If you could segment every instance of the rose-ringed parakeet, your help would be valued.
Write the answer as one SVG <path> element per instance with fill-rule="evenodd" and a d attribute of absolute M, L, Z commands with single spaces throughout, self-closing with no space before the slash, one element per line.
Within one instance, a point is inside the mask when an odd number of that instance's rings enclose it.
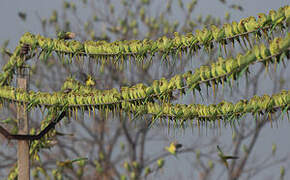
<path fill-rule="evenodd" d="M 217 144 L 218 155 L 220 158 L 222 162 L 226 167 L 228 170 L 229 166 L 227 160 L 230 159 L 237 159 L 240 157 L 236 156 L 228 156 L 224 155 L 224 154 L 218 145 Z"/>
<path fill-rule="evenodd" d="M 273 10 L 270 10 L 269 13 L 270 18 L 271 16 L 272 23 L 271 32 L 278 26 L 280 26 L 281 30 L 283 26 L 282 22 L 286 19 L 284 18 L 286 18 L 283 12 L 279 11 L 277 12 Z"/>
<path fill-rule="evenodd" d="M 177 151 L 182 147 L 182 144 L 178 144 L 177 142 L 171 142 L 169 147 L 165 147 L 166 150 L 173 155 L 176 155 Z"/>
<path fill-rule="evenodd" d="M 86 81 L 86 86 L 93 87 L 91 86 L 95 86 L 95 82 L 93 78 L 89 75 Z"/>
<path fill-rule="evenodd" d="M 62 161 L 58 161 L 57 164 L 58 167 L 62 168 L 66 167 L 72 169 L 72 163 L 80 161 L 85 161 L 89 159 L 87 158 L 77 158 L 79 159 L 70 160 Z"/>
<path fill-rule="evenodd" d="M 58 31 L 57 38 L 60 39 L 65 40 L 74 39 L 76 35 L 75 33 L 71 32 L 60 31 L 59 33 Z"/>

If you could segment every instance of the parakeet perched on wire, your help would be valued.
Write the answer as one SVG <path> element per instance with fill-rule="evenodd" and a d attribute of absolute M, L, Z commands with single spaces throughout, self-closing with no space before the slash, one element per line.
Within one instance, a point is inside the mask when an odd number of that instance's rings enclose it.
<path fill-rule="evenodd" d="M 159 86 L 161 93 L 162 93 L 168 90 L 168 83 L 167 78 L 166 80 L 163 76 L 159 81 Z"/>
<path fill-rule="evenodd" d="M 280 42 L 283 40 L 280 38 L 276 38 L 270 43 L 270 47 L 269 47 L 271 55 L 274 55 L 279 53 L 280 51 L 280 46 L 279 48 Z"/>
<path fill-rule="evenodd" d="M 178 144 L 177 142 L 171 142 L 169 147 L 165 147 L 166 150 L 173 155 L 176 155 L 176 153 L 178 150 L 179 149 L 182 147 L 182 144 Z"/>
<path fill-rule="evenodd" d="M 89 87 L 95 86 L 95 82 L 93 78 L 91 77 L 93 76 L 88 75 L 88 77 L 86 81 L 86 86 L 91 86 Z"/>
<path fill-rule="evenodd" d="M 71 32 L 60 31 L 59 33 L 58 31 L 57 38 L 60 39 L 65 40 L 74 39 L 76 35 L 75 33 Z"/>
<path fill-rule="evenodd" d="M 224 155 L 224 154 L 218 145 L 217 144 L 218 155 L 223 163 L 226 167 L 228 170 L 229 166 L 227 160 L 230 159 L 237 159 L 240 157 L 236 156 L 228 156 Z"/>
<path fill-rule="evenodd" d="M 284 15 L 281 11 L 277 11 L 277 12 L 273 10 L 270 10 L 269 13 L 269 17 L 270 15 L 273 24 L 271 28 L 271 33 L 275 28 L 276 26 L 280 26 L 282 29 L 283 25 L 282 23 L 285 19 L 285 16 Z"/>
<path fill-rule="evenodd" d="M 248 32 L 254 31 L 258 29 L 259 27 L 259 26 L 258 22 L 257 22 L 255 17 L 251 16 L 250 16 L 247 18 L 246 19 L 245 27 Z"/>
<path fill-rule="evenodd" d="M 258 23 L 259 27 L 262 27 L 268 24 L 272 21 L 271 18 L 271 16 L 267 16 L 266 14 L 262 13 L 258 13 Z"/>
<path fill-rule="evenodd" d="M 215 40 L 218 41 L 219 41 L 224 38 L 225 32 L 223 28 L 221 29 L 215 26 L 216 25 L 211 25 L 212 34 Z"/>

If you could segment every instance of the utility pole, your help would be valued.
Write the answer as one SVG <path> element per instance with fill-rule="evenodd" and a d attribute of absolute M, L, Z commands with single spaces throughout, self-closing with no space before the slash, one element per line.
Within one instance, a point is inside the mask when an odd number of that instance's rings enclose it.
<path fill-rule="evenodd" d="M 18 143 L 18 149 L 17 153 L 18 163 L 18 180 L 30 180 L 30 168 L 29 147 L 29 140 L 19 140 Z M 24 104 L 20 105 L 21 104 L 17 105 L 17 109 L 18 129 L 18 134 L 22 134 L 25 135 L 29 134 L 29 129 L 28 112 L 26 112 Z M 18 88 L 23 88 L 26 92 L 29 88 L 29 69 L 24 67 L 21 67 L 17 69 L 17 76 L 16 83 Z"/>

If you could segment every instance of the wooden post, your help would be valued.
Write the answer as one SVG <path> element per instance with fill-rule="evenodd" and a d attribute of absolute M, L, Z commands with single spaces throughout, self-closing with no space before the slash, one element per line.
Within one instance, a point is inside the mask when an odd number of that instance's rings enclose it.
<path fill-rule="evenodd" d="M 30 168 L 29 147 L 29 141 L 25 140 L 19 140 L 18 143 L 18 149 L 17 153 L 18 163 L 18 180 L 30 180 Z M 25 106 L 23 105 L 17 105 L 17 109 L 18 129 L 18 134 L 22 134 L 26 135 L 29 134 L 29 129 L 28 114 L 25 110 Z M 29 74 L 29 70 L 27 74 L 26 69 L 27 68 L 18 68 L 17 71 L 17 86 L 18 88 L 22 88 L 27 91 L 29 87 L 28 88 Z"/>

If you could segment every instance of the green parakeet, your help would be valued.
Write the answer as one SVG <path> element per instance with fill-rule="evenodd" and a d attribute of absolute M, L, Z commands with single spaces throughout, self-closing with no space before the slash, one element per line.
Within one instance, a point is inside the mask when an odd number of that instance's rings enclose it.
<path fill-rule="evenodd" d="M 281 166 L 280 169 L 280 179 L 284 179 L 285 174 L 285 170 L 284 166 Z"/>
<path fill-rule="evenodd" d="M 88 75 L 88 77 L 86 81 L 86 86 L 93 87 L 91 86 L 95 86 L 95 82 L 93 78 L 91 77 L 93 76 Z"/>
<path fill-rule="evenodd" d="M 271 17 L 266 15 L 267 14 L 262 13 L 258 13 L 258 24 L 260 28 L 266 26 L 264 25 L 268 25 L 271 21 Z"/>
<path fill-rule="evenodd" d="M 269 56 L 271 55 L 269 49 L 263 44 L 261 44 L 260 47 L 260 54 L 262 58 L 263 59 L 264 59 Z"/>
<path fill-rule="evenodd" d="M 141 99 L 142 98 L 146 97 L 146 88 L 147 88 L 144 84 L 140 83 L 136 85 L 138 91 L 138 95 Z"/>
<path fill-rule="evenodd" d="M 125 168 L 129 173 L 131 171 L 131 167 L 129 163 L 126 161 L 123 163 L 124 170 Z"/>
<path fill-rule="evenodd" d="M 211 25 L 211 29 L 213 37 L 216 41 L 219 41 L 224 38 L 225 34 L 225 32 L 223 28 L 221 29 L 220 29 L 214 25 Z"/>
<path fill-rule="evenodd" d="M 163 168 L 165 161 L 165 160 L 161 158 L 157 160 L 158 169 L 159 169 Z"/>
<path fill-rule="evenodd" d="M 186 82 L 187 86 L 190 87 L 195 83 L 197 83 L 200 79 L 200 71 L 201 70 L 197 69 L 196 70 L 191 76 L 187 77 Z"/>
<path fill-rule="evenodd" d="M 217 144 L 218 155 L 220 158 L 222 162 L 226 167 L 228 170 L 229 166 L 227 160 L 230 159 L 237 159 L 240 157 L 236 156 L 228 156 L 224 155 L 224 154 L 218 145 Z"/>
<path fill-rule="evenodd" d="M 286 22 L 288 26 L 290 23 L 290 6 L 285 6 L 284 11 L 285 16 L 286 18 Z"/>
<path fill-rule="evenodd" d="M 173 155 L 177 155 L 176 154 L 179 148 L 180 149 L 182 146 L 182 144 L 178 144 L 177 142 L 171 142 L 169 147 L 165 147 L 166 150 Z"/>
<path fill-rule="evenodd" d="M 208 41 L 212 40 L 213 36 L 212 37 L 212 32 L 206 28 L 202 28 L 204 29 L 201 31 L 201 39 L 203 43 L 207 43 Z"/>
<path fill-rule="evenodd" d="M 156 94 L 160 94 L 159 80 L 158 82 L 158 80 L 154 80 L 152 84 L 153 90 L 154 88 L 154 93 Z"/>
<path fill-rule="evenodd" d="M 178 32 L 174 32 L 174 36 L 173 43 L 175 47 L 179 47 L 182 43 L 181 38 Z"/>
<path fill-rule="evenodd" d="M 272 31 L 274 30 L 276 26 L 281 25 L 283 24 L 281 24 L 285 19 L 287 17 L 285 17 L 283 12 L 279 11 L 277 12 L 273 10 L 270 10 L 269 12 L 269 16 L 270 16 L 273 23 L 272 24 L 271 32 Z"/>
<path fill-rule="evenodd" d="M 198 29 L 196 29 L 195 34 L 197 38 L 198 41 L 201 42 L 202 42 L 202 32 Z"/>
<path fill-rule="evenodd" d="M 244 33 L 248 31 L 246 29 L 245 26 L 245 22 L 246 20 L 245 19 L 241 19 L 239 23 L 238 24 L 238 29 L 240 33 Z"/>
<path fill-rule="evenodd" d="M 219 57 L 217 62 L 215 63 L 216 65 L 216 72 L 218 76 L 223 75 L 227 73 L 228 73 L 226 66 L 228 60 L 226 60 L 221 57 Z"/>
<path fill-rule="evenodd" d="M 225 30 L 225 34 L 227 38 L 229 38 L 233 36 L 234 36 L 234 34 L 233 29 L 231 25 L 226 23 L 226 25 L 225 23 L 223 27 Z"/>
<path fill-rule="evenodd" d="M 158 39 L 158 49 L 159 47 L 160 51 L 165 51 L 169 49 L 167 48 L 170 48 L 172 43 L 170 39 L 169 40 L 166 36 L 162 36 L 162 37 Z"/>
<path fill-rule="evenodd" d="M 74 39 L 76 35 L 75 33 L 71 32 L 60 31 L 59 33 L 58 31 L 57 38 L 60 39 L 66 40 L 70 39 Z"/>
<path fill-rule="evenodd" d="M 260 51 L 260 47 L 258 45 L 254 45 L 253 49 L 256 57 L 258 59 L 262 59 L 262 56 Z"/>
<path fill-rule="evenodd" d="M 199 70 L 200 68 L 200 77 L 202 81 L 208 80 L 208 79 L 212 77 L 211 75 L 211 71 L 210 66 L 206 66 L 202 65 L 204 66 L 200 66 Z"/>
<path fill-rule="evenodd" d="M 168 84 L 169 84 L 167 80 L 167 78 L 166 80 L 163 76 L 159 81 L 159 85 L 161 93 L 162 93 L 168 90 Z"/>
<path fill-rule="evenodd" d="M 254 31 L 258 29 L 259 27 L 259 26 L 255 18 L 256 17 L 250 16 L 247 18 L 246 19 L 245 27 L 248 32 Z"/>
<path fill-rule="evenodd" d="M 130 99 L 129 94 L 129 87 L 121 87 L 121 92 L 123 99 L 128 100 Z"/>
<path fill-rule="evenodd" d="M 280 51 L 280 46 L 279 48 L 280 42 L 283 40 L 280 38 L 275 38 L 270 44 L 270 49 L 269 47 L 271 55 L 274 55 L 279 53 Z"/>
<path fill-rule="evenodd" d="M 67 167 L 72 169 L 72 163 L 85 160 L 88 160 L 88 158 L 77 158 L 79 159 L 70 160 L 62 161 L 58 161 L 57 164 L 58 167 Z"/>
<path fill-rule="evenodd" d="M 235 36 L 236 35 L 240 33 L 238 26 L 238 23 L 235 21 L 233 21 L 232 24 L 232 30 Z"/>
<path fill-rule="evenodd" d="M 145 170 L 145 174 L 144 174 L 146 178 L 151 172 L 152 174 L 152 171 L 150 167 L 146 167 Z"/>

